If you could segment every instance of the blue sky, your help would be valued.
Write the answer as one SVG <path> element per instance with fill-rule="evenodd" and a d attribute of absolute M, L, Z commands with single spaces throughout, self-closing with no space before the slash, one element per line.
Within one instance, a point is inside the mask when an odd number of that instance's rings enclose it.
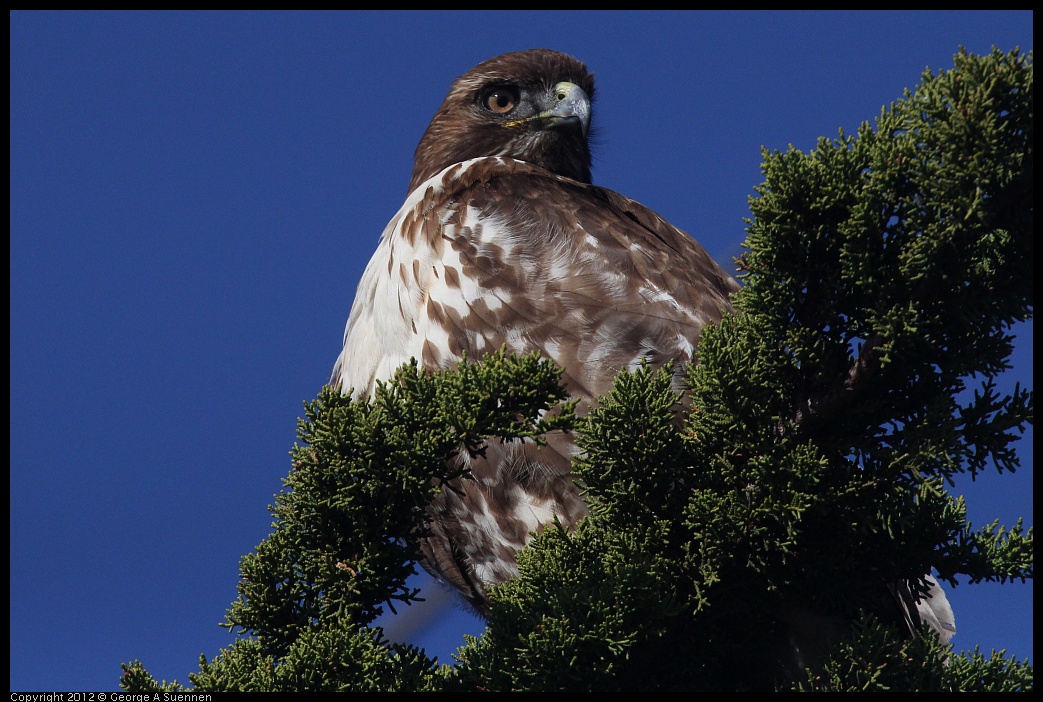
<path fill-rule="evenodd" d="M 269 504 L 289 469 L 297 416 L 330 375 L 359 277 L 384 226 L 407 194 L 413 149 L 453 78 L 488 57 L 534 46 L 559 49 L 584 60 L 597 76 L 595 182 L 643 202 L 697 238 L 721 262 L 739 254 L 752 188 L 760 182 L 761 147 L 812 149 L 818 137 L 853 130 L 918 83 L 924 68 L 948 69 L 960 44 L 975 53 L 1033 47 L 1031 12 L 721 13 L 78 13 L 14 12 L 11 18 L 11 690 L 116 690 L 121 662 L 139 658 L 156 678 L 181 680 L 232 641 L 218 623 L 235 596 L 239 560 L 270 532 Z M 961 586 L 949 591 L 959 627 L 956 649 L 1006 649 L 1020 659 L 1032 656 L 1032 583 Z M 1032 522 L 1032 430 L 1020 444 L 1023 466 L 1015 476 L 991 473 L 959 483 L 972 524 Z M 390 623 L 388 630 L 445 659 L 482 625 L 429 587 L 435 603 Z M 1003 382 L 1032 385 L 1032 323 L 1020 324 L 1014 366 Z"/>

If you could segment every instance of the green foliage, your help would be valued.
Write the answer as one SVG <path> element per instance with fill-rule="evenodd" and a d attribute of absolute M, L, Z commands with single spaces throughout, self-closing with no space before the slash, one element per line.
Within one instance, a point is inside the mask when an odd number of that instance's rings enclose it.
<path fill-rule="evenodd" d="M 885 584 L 907 579 L 920 592 L 932 567 L 949 583 L 1032 578 L 1032 529 L 969 525 L 963 501 L 947 495 L 946 484 L 963 471 L 978 477 L 990 463 L 1002 474 L 1020 467 L 1013 444 L 1033 418 L 1031 390 L 997 393 L 994 377 L 1008 366 L 1011 324 L 1032 316 L 1032 56 L 994 51 L 989 56 L 956 55 L 954 70 L 931 75 L 855 135 L 820 141 L 813 152 L 765 153 L 764 180 L 753 200 L 736 313 L 703 332 L 687 399 L 672 392 L 669 369 L 644 368 L 620 375 L 610 396 L 581 420 L 574 417 L 557 369 L 533 356 L 517 359 L 498 352 L 452 371 L 424 374 L 408 365 L 364 403 L 326 389 L 306 409 L 285 490 L 275 498 L 273 533 L 242 561 L 239 593 L 225 625 L 244 636 L 188 677 L 197 690 L 688 690 L 790 688 L 805 690 L 1031 690 L 1032 667 L 999 654 L 958 656 L 930 636 L 902 637 Z M 458 650 L 456 667 L 440 665 L 415 648 L 388 642 L 372 621 L 388 606 L 417 600 L 406 579 L 414 572 L 426 504 L 451 479 L 463 477 L 446 460 L 459 451 L 481 452 L 486 441 L 540 440 L 547 431 L 574 431 L 583 453 L 574 466 L 591 512 L 574 532 L 548 527 L 519 555 L 520 577 L 493 589 L 487 631 Z M 829 640 L 807 649 L 812 669 L 795 668 L 781 653 L 804 627 L 830 632 Z M 129 691 L 179 690 L 178 683 L 157 683 L 138 662 L 126 666 L 121 685 Z"/>
<path fill-rule="evenodd" d="M 459 451 L 480 453 L 488 435 L 504 440 L 539 439 L 549 430 L 571 426 L 572 407 L 538 420 L 528 420 L 568 396 L 559 385 L 560 371 L 535 357 L 509 358 L 499 351 L 482 364 L 463 365 L 458 373 L 419 374 L 415 363 L 400 369 L 390 383 L 379 385 L 372 403 L 355 402 L 328 387 L 306 407 L 306 417 L 298 426 L 299 444 L 292 453 L 294 467 L 274 505 L 274 533 L 242 561 L 239 595 L 228 614 L 226 627 L 257 634 L 266 653 L 282 657 L 302 633 L 346 621 L 365 627 L 382 613 L 382 603 L 411 603 L 418 595 L 406 585 L 419 555 L 414 537 L 423 526 L 423 510 L 441 486 L 462 473 L 447 466 L 447 459 Z"/>
<path fill-rule="evenodd" d="M 855 625 L 853 640 L 838 645 L 833 653 L 818 671 L 808 671 L 807 680 L 794 684 L 793 688 L 802 691 L 959 691 L 1004 692 L 1027 691 L 1032 689 L 1032 670 L 1027 661 L 1021 663 L 1004 657 L 1002 652 L 994 652 L 987 660 L 976 647 L 970 655 L 950 658 L 946 649 L 934 637 L 927 635 L 904 641 L 898 640 L 891 631 L 870 618 L 864 618 Z"/>
<path fill-rule="evenodd" d="M 519 563 L 521 577 L 499 586 L 486 633 L 459 652 L 454 684 L 460 688 L 508 691 L 559 689 L 606 690 L 632 690 L 647 669 L 635 666 L 639 658 L 658 665 L 649 655 L 658 649 L 679 610 L 670 593 L 669 565 L 658 554 L 667 527 L 652 529 L 602 528 L 590 519 L 571 535 L 560 529 L 547 529 L 536 538 L 535 547 L 524 551 Z"/>
<path fill-rule="evenodd" d="M 424 691 L 436 689 L 432 683 L 439 679 L 438 666 L 415 647 L 392 644 L 383 639 L 381 629 L 357 628 L 349 622 L 341 621 L 322 630 L 311 630 L 301 635 L 281 660 L 265 654 L 258 639 L 240 639 L 209 662 L 201 655 L 200 671 L 189 675 L 195 691 L 297 692 L 308 691 Z M 121 686 L 129 692 L 178 692 L 186 689 L 176 683 L 158 685 L 136 661 L 132 666 L 125 665 Z"/>

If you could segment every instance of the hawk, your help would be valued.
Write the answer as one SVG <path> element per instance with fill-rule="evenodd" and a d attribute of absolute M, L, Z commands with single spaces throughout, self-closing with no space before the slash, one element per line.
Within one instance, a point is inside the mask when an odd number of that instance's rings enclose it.
<path fill-rule="evenodd" d="M 361 280 L 345 331 L 344 346 L 332 374 L 332 384 L 362 397 L 413 357 L 425 369 L 444 368 L 502 347 L 519 355 L 537 350 L 564 369 L 564 381 L 583 409 L 610 391 L 614 376 L 624 368 L 691 360 L 702 327 L 719 319 L 739 285 L 689 236 L 643 205 L 591 183 L 590 131 L 595 81 L 582 62 L 553 50 L 535 50 L 504 54 L 482 63 L 456 80 L 418 145 L 407 200 L 385 229 L 377 249 Z M 468 459 L 473 478 L 441 493 L 430 509 L 433 534 L 423 545 L 427 567 L 454 586 L 479 610 L 485 608 L 487 588 L 516 574 L 515 555 L 538 529 L 558 518 L 570 528 L 587 512 L 569 473 L 576 447 L 566 435 L 551 436 L 545 448 L 519 443 L 488 447 L 486 459 Z M 684 372 L 678 364 L 678 389 Z"/>
<path fill-rule="evenodd" d="M 423 369 L 443 369 L 502 347 L 520 355 L 536 350 L 564 369 L 563 379 L 582 412 L 611 390 L 613 379 L 621 370 L 675 361 L 675 385 L 681 391 L 686 363 L 693 362 L 701 329 L 722 317 L 739 285 L 694 239 L 642 204 L 592 183 L 589 141 L 595 80 L 582 62 L 557 51 L 538 49 L 504 54 L 483 62 L 454 81 L 418 145 L 406 201 L 385 228 L 376 251 L 362 276 L 345 330 L 343 349 L 333 369 L 331 384 L 362 398 L 413 357 Z M 474 477 L 440 493 L 429 509 L 431 535 L 421 544 L 427 569 L 456 588 L 479 612 L 487 607 L 486 589 L 517 574 L 515 555 L 537 531 L 557 518 L 570 528 L 587 512 L 569 472 L 577 447 L 566 435 L 551 435 L 545 448 L 518 442 L 488 447 L 486 457 L 460 456 Z"/>

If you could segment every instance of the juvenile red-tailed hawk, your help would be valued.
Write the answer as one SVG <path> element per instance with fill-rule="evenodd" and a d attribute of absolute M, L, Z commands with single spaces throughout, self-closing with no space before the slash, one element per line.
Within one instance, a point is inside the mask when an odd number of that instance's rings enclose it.
<path fill-rule="evenodd" d="M 331 383 L 362 397 L 413 357 L 426 369 L 445 368 L 502 347 L 519 354 L 537 350 L 562 367 L 569 392 L 581 399 L 580 412 L 608 392 L 619 370 L 676 360 L 677 389 L 704 326 L 720 319 L 738 285 L 693 238 L 638 202 L 592 184 L 588 140 L 595 80 L 582 63 L 562 53 L 542 49 L 505 54 L 484 62 L 457 79 L 418 144 L 407 200 L 387 226 L 359 285 Z M 459 590 L 480 611 L 486 606 L 486 589 L 517 574 L 515 556 L 534 532 L 557 517 L 571 528 L 587 511 L 570 477 L 570 462 L 577 450 L 569 437 L 558 435 L 539 452 L 530 444 L 489 445 L 487 457 L 469 461 L 474 480 L 460 480 L 456 491 L 444 490 L 430 508 L 433 535 L 423 545 L 427 568 Z"/>
<path fill-rule="evenodd" d="M 425 368 L 445 368 L 501 347 L 518 354 L 538 350 L 563 368 L 569 391 L 582 399 L 580 410 L 609 391 L 619 370 L 673 359 L 690 360 L 702 326 L 720 318 L 738 284 L 690 237 L 641 204 L 591 183 L 588 139 L 595 82 L 581 62 L 555 51 L 535 50 L 506 54 L 486 61 L 456 80 L 418 145 L 408 198 L 387 228 L 360 282 L 331 383 L 360 397 L 414 356 Z M 530 539 L 530 533 L 558 517 L 569 527 L 586 513 L 569 473 L 576 446 L 565 436 L 552 436 L 550 450 L 517 443 L 489 446 L 486 459 L 472 461 L 473 480 L 460 481 L 458 493 L 444 490 L 431 508 L 434 536 L 424 544 L 427 566 L 457 588 L 480 610 L 485 604 L 485 588 L 517 574 L 514 555 Z"/>

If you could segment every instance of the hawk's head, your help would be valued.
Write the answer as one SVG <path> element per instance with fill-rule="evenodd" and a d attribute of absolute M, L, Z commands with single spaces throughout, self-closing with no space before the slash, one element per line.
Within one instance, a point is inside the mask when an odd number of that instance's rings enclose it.
<path fill-rule="evenodd" d="M 594 92 L 594 79 L 583 63 L 565 54 L 546 48 L 504 54 L 481 63 L 455 81 L 417 147 L 410 190 L 450 165 L 476 157 L 502 156 L 521 160 L 538 165 L 557 174 L 589 184 L 591 159 L 587 138 Z"/>

